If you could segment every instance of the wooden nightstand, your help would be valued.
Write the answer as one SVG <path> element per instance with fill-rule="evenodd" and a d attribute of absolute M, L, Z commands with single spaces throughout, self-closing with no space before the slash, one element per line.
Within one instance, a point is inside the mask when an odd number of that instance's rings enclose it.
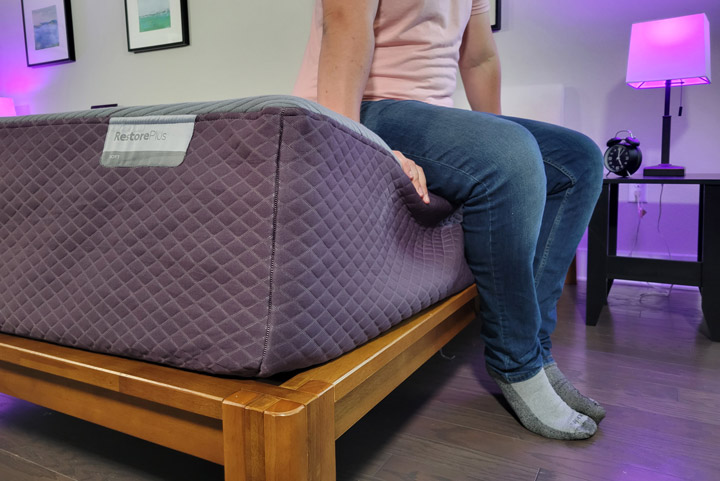
<path fill-rule="evenodd" d="M 684 177 L 644 177 L 640 175 L 624 178 L 613 177 L 604 179 L 602 191 L 589 225 L 588 246 L 586 325 L 596 325 L 614 279 L 618 279 L 698 286 L 702 295 L 702 307 L 710 338 L 714 341 L 720 341 L 720 174 L 689 174 Z M 698 260 L 694 262 L 628 257 L 617 256 L 618 186 L 623 183 L 642 184 L 682 184 L 699 186 Z"/>

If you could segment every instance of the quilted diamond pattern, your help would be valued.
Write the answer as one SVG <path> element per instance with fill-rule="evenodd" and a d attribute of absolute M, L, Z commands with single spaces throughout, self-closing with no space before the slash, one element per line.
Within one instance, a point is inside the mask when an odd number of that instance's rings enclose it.
<path fill-rule="evenodd" d="M 273 281 L 269 344 L 260 375 L 307 365 L 306 358 L 319 362 L 333 358 L 376 336 L 402 320 L 470 284 L 472 280 L 463 257 L 462 230 L 457 220 L 427 228 L 415 221 L 404 199 L 417 197 L 411 184 L 396 162 L 382 149 L 343 130 L 332 122 L 313 114 L 287 112 L 284 116 L 279 181 L 276 251 Z"/>
<path fill-rule="evenodd" d="M 242 119 L 227 114 L 221 118 L 199 118 L 186 160 L 179 168 L 104 169 L 99 163 L 108 121 L 29 125 L 4 131 L 0 142 L 6 146 L 0 155 L 0 259 L 0 314 L 4 331 L 101 352 L 112 353 L 193 369 L 254 375 L 257 371 L 266 329 L 274 166 L 278 140 L 278 115 L 252 115 Z"/>
<path fill-rule="evenodd" d="M 395 323 L 472 282 L 462 257 L 462 234 L 456 217 L 433 225 L 419 223 L 407 207 L 412 188 L 389 153 L 326 116 L 296 108 L 266 108 L 258 112 L 200 114 L 185 162 L 176 168 L 106 169 L 99 164 L 108 118 L 30 118 L 0 126 L 0 324 L 0 330 L 85 349 L 136 358 L 204 372 L 262 377 L 330 359 L 377 335 Z"/>

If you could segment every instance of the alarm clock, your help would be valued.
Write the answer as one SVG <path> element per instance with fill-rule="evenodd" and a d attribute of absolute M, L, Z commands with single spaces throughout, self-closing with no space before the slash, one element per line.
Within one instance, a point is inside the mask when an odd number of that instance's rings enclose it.
<path fill-rule="evenodd" d="M 642 159 L 642 154 L 639 148 L 640 143 L 629 130 L 622 130 L 617 132 L 614 138 L 608 140 L 607 145 L 608 149 L 604 152 L 604 163 L 607 170 L 620 176 L 625 177 L 633 174 L 639 169 Z M 617 137 L 624 132 L 630 134 L 624 138 Z"/>

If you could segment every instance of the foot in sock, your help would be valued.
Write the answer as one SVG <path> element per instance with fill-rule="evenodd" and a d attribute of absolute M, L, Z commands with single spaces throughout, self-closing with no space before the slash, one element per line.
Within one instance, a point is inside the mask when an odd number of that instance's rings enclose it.
<path fill-rule="evenodd" d="M 565 403 L 573 409 L 590 417 L 597 425 L 605 417 L 606 413 L 605 409 L 598 403 L 594 400 L 581 394 L 567 379 L 562 372 L 558 369 L 557 364 L 554 362 L 545 366 L 544 369 L 548 379 L 555 391 Z"/>
<path fill-rule="evenodd" d="M 568 406 L 553 389 L 543 369 L 539 373 L 527 380 L 510 384 L 492 370 L 488 369 L 490 374 L 502 390 L 504 396 L 515 412 L 524 426 L 531 431 L 548 438 L 565 440 L 588 439 L 598 430 L 595 422 L 584 414 L 579 413 Z"/>

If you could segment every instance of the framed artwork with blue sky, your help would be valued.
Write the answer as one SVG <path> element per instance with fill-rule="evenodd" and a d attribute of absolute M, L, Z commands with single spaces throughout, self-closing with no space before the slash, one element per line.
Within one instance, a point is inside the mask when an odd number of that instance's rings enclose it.
<path fill-rule="evenodd" d="M 25 40 L 27 66 L 34 66 L 74 61 L 75 57 L 70 0 L 21 0 Z"/>
<path fill-rule="evenodd" d="M 187 5 L 187 0 L 125 0 L 127 37 L 128 41 L 128 50 L 136 53 L 155 50 L 171 48 L 189 45 L 189 35 Z"/>

